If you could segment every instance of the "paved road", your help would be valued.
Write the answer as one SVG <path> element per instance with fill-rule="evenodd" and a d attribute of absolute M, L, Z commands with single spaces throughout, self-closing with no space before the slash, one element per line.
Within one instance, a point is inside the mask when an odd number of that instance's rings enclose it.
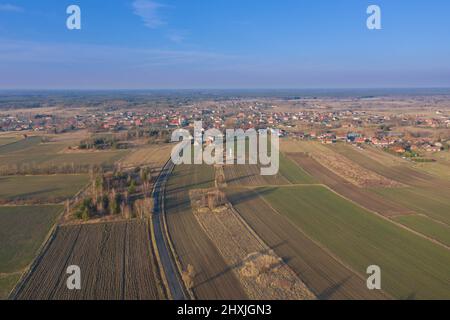
<path fill-rule="evenodd" d="M 165 273 L 171 295 L 174 300 L 187 300 L 189 297 L 185 289 L 179 273 L 173 256 L 169 246 L 164 227 L 164 200 L 166 184 L 174 165 L 172 161 L 169 161 L 162 170 L 156 182 L 155 182 L 153 195 L 154 199 L 154 213 L 153 226 L 157 247 L 164 270 L 161 271 Z"/>

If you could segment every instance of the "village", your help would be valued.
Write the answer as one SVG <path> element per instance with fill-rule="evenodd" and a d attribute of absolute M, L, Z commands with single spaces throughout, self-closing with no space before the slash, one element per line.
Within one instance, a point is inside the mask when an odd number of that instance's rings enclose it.
<path fill-rule="evenodd" d="M 235 99 L 236 100 L 193 103 L 185 106 L 151 107 L 112 106 L 99 108 L 71 109 L 64 111 L 41 113 L 39 108 L 34 112 L 21 113 L 12 111 L 0 113 L 0 132 L 17 131 L 31 131 L 55 134 L 87 129 L 93 133 L 101 133 L 140 132 L 140 136 L 164 135 L 168 143 L 171 131 L 178 128 L 193 129 L 195 121 L 203 121 L 204 129 L 215 128 L 222 130 L 229 128 L 253 129 L 279 129 L 280 137 L 290 137 L 303 140 L 317 140 L 324 144 L 334 144 L 340 142 L 353 144 L 357 146 L 372 145 L 403 157 L 420 161 L 428 161 L 425 156 L 448 149 L 450 140 L 450 110 L 446 109 L 419 113 L 414 110 L 402 109 L 398 111 L 387 112 L 379 108 L 356 108 L 352 105 L 347 108 L 343 102 L 339 108 L 322 106 L 320 101 L 307 101 L 298 106 L 298 102 L 286 101 Z"/>

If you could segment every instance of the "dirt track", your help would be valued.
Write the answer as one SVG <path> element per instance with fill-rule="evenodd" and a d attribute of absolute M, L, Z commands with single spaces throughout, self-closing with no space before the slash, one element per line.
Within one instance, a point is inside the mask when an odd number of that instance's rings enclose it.
<path fill-rule="evenodd" d="M 127 300 L 153 300 L 166 298 L 163 290 L 153 254 L 149 237 L 149 228 L 147 223 L 143 221 L 124 222 L 60 227 L 55 237 L 37 265 L 15 297 L 16 299 L 37 300 Z M 66 282 L 67 278 L 66 269 L 70 265 L 78 265 L 81 270 L 81 290 L 71 291 L 67 289 Z"/>
<path fill-rule="evenodd" d="M 308 155 L 300 153 L 292 153 L 286 155 L 302 167 L 306 171 L 337 193 L 368 209 L 376 212 L 385 216 L 395 216 L 399 215 L 412 214 L 413 212 L 401 206 L 370 192 L 370 191 L 355 186 L 326 168 L 310 157 Z"/>
<path fill-rule="evenodd" d="M 165 207 L 169 232 L 178 257 L 185 271 L 189 263 L 193 265 L 196 273 L 193 290 L 197 299 L 248 299 L 240 283 L 233 273 L 231 267 L 227 265 L 222 256 L 201 228 L 192 212 L 189 195 L 189 189 L 200 188 L 205 185 L 211 185 L 214 175 L 212 167 L 196 165 L 185 166 L 177 166 L 167 186 Z"/>
<path fill-rule="evenodd" d="M 246 189 L 228 189 L 227 195 L 234 207 L 255 232 L 291 267 L 314 294 L 320 299 L 388 299 L 382 292 L 369 291 L 364 280 L 348 269 L 336 260 L 282 216 L 269 207 L 254 191 Z"/>

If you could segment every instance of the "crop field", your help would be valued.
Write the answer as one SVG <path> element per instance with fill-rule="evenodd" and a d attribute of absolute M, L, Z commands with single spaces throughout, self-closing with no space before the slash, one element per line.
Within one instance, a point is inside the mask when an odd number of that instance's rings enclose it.
<path fill-rule="evenodd" d="M 369 265 L 380 265 L 383 275 L 383 282 L 382 286 L 386 292 L 399 299 L 450 299 L 450 293 L 448 285 L 450 279 L 450 251 L 444 248 L 395 225 L 388 221 L 351 203 L 325 188 L 320 186 L 300 186 L 281 188 L 263 188 L 258 190 L 276 211 L 286 216 L 295 225 L 300 228 L 309 236 L 327 248 L 359 274 L 364 274 Z"/>
<path fill-rule="evenodd" d="M 169 233 L 175 250 L 183 269 L 187 269 L 188 263 L 193 266 L 196 274 L 192 290 L 198 299 L 246 299 L 247 297 L 240 283 L 217 249 L 205 233 L 197 221 L 191 208 L 189 190 L 193 189 L 208 188 L 214 185 L 214 168 L 206 165 L 181 165 L 176 167 L 168 182 L 166 194 L 165 207 Z"/>
<path fill-rule="evenodd" d="M 328 147 L 330 149 L 348 158 L 369 170 L 407 185 L 421 187 L 429 187 L 450 186 L 450 181 L 445 181 L 436 177 L 416 169 L 414 167 L 410 162 L 406 161 L 391 162 L 387 161 L 380 162 L 380 160 L 395 156 L 390 155 L 383 151 L 370 147 L 360 150 L 352 146 L 344 144 L 337 144 Z"/>
<path fill-rule="evenodd" d="M 394 220 L 416 231 L 432 238 L 450 247 L 450 226 L 433 220 L 426 216 L 420 215 L 411 215 L 409 216 L 401 216 L 394 218 Z"/>
<path fill-rule="evenodd" d="M 282 185 L 289 184 L 289 181 L 284 177 L 279 174 L 272 176 L 261 176 L 260 165 L 251 165 L 248 164 L 244 165 L 224 165 L 224 171 L 225 175 L 227 184 L 231 186 L 235 185 L 237 186 L 244 185 L 248 186 L 269 185 Z"/>
<path fill-rule="evenodd" d="M 25 268 L 32 262 L 40 246 L 43 242 L 62 210 L 62 206 L 52 205 L 54 206 L 13 206 L 15 207 L 0 206 L 0 293 L 0 298 L 6 298 Z"/>
<path fill-rule="evenodd" d="M 354 161 L 317 142 L 313 142 L 297 141 L 298 147 L 292 150 L 302 149 L 304 154 L 306 154 L 325 167 L 346 181 L 351 183 L 359 187 L 396 187 L 403 186 L 402 184 L 385 176 L 381 175 L 374 171 L 366 168 Z M 288 153 L 295 153 L 293 151 Z M 295 143 L 294 141 L 289 144 Z"/>
<path fill-rule="evenodd" d="M 77 300 L 94 299 L 102 300 L 107 299 L 115 300 L 130 299 L 153 300 L 166 298 L 161 282 L 151 244 L 149 227 L 146 221 L 134 221 L 88 225 L 68 226 L 59 227 L 54 238 L 34 269 L 17 292 L 15 299 L 35 299 L 39 300 L 54 299 L 73 299 Z M 66 286 L 66 268 L 70 265 L 78 265 L 81 270 L 82 285 L 80 290 L 69 291 Z"/>
<path fill-rule="evenodd" d="M 275 185 L 300 184 L 309 184 L 314 183 L 314 178 L 307 173 L 293 162 L 282 154 L 280 155 L 279 173 L 274 176 L 261 176 L 261 169 L 259 165 L 225 165 L 224 168 L 225 177 L 228 185 L 233 186 L 252 186 Z"/>
<path fill-rule="evenodd" d="M 6 137 L 0 136 L 0 147 L 5 145 L 13 143 L 17 141 L 17 139 L 13 137 Z"/>
<path fill-rule="evenodd" d="M 50 166 L 65 166 L 76 165 L 81 166 L 98 165 L 102 164 L 109 165 L 120 159 L 129 152 L 125 150 L 97 151 L 75 152 L 71 153 L 65 152 L 69 142 L 51 142 L 41 143 L 41 137 L 32 137 L 9 145 L 0 147 L 0 175 L 3 172 L 13 172 L 19 168 L 46 168 Z"/>
<path fill-rule="evenodd" d="M 20 278 L 20 273 L 15 273 L 17 274 L 0 275 L 0 300 L 8 299 L 7 298 L 11 291 L 19 280 Z"/>
<path fill-rule="evenodd" d="M 232 203 L 234 207 L 246 222 L 264 241 L 279 256 L 291 267 L 311 291 L 320 299 L 384 299 L 389 298 L 383 292 L 367 290 L 365 280 L 332 256 L 320 245 L 308 237 L 303 231 L 292 224 L 285 216 L 278 213 L 263 200 L 262 193 L 258 194 L 254 189 L 227 188 L 227 197 Z"/>
<path fill-rule="evenodd" d="M 279 171 L 281 175 L 287 179 L 290 183 L 295 184 L 312 184 L 317 182 L 314 177 L 310 175 L 283 154 L 280 152 L 280 164 Z"/>
<path fill-rule="evenodd" d="M 171 151 L 174 145 L 170 144 L 166 144 L 162 145 L 151 145 L 138 148 L 130 153 L 125 157 L 121 160 L 121 164 L 125 167 L 134 166 L 139 166 L 148 165 L 154 168 L 158 169 L 163 167 L 170 157 Z"/>
<path fill-rule="evenodd" d="M 24 202 L 29 203 L 55 203 L 60 202 L 76 194 L 88 181 L 88 175 L 43 175 L 41 176 L 12 176 L 0 177 L 0 203 L 7 203 L 9 202 L 20 203 Z"/>
<path fill-rule="evenodd" d="M 417 169 L 430 174 L 434 175 L 435 177 L 444 178 L 448 180 L 450 180 L 450 164 L 446 163 L 439 162 L 435 163 L 418 163 L 414 165 Z"/>
<path fill-rule="evenodd" d="M 42 138 L 37 136 L 36 136 L 25 139 L 22 139 L 12 143 L 6 144 L 0 146 L 0 155 L 8 154 L 10 153 L 23 151 L 31 148 L 41 143 Z"/>
<path fill-rule="evenodd" d="M 348 199 L 349 199 L 370 210 L 386 216 L 393 216 L 409 214 L 413 212 L 401 205 L 380 196 L 367 189 L 358 187 L 350 183 L 313 159 L 306 154 L 296 153 L 286 155 L 293 160 L 302 168 L 307 172 L 316 178 L 319 182 L 324 184 L 334 191 Z M 397 190 L 399 188 L 383 188 L 389 192 Z"/>
<path fill-rule="evenodd" d="M 385 152 L 371 147 L 367 147 L 361 150 L 349 145 L 343 144 L 337 144 L 328 147 L 356 162 L 362 166 L 379 174 L 390 178 L 409 186 L 401 188 L 371 188 L 370 190 L 388 201 L 395 203 L 417 213 L 428 216 L 432 219 L 417 215 L 413 215 L 410 217 L 400 217 L 393 219 L 416 231 L 448 245 L 448 239 L 443 234 L 449 232 L 442 225 L 433 221 L 433 219 L 443 222 L 450 226 L 450 199 L 448 195 L 450 191 L 450 180 L 444 176 L 437 177 L 417 169 L 416 166 L 407 161 L 390 161 L 380 162 L 381 159 L 387 159 L 393 157 Z M 430 165 L 438 165 L 434 163 Z"/>
<path fill-rule="evenodd" d="M 206 189 L 198 189 L 190 192 L 194 215 L 205 232 L 218 249 L 241 283 L 250 300 L 304 300 L 315 299 L 314 295 L 288 266 L 266 245 L 262 239 L 255 234 L 233 209 L 228 206 L 220 206 L 212 210 L 205 207 L 199 206 L 201 197 Z"/>
<path fill-rule="evenodd" d="M 445 190 L 417 188 L 400 188 L 389 190 L 381 189 L 374 189 L 373 191 L 386 199 L 397 202 L 405 207 L 418 213 L 420 213 L 447 224 L 450 225 L 450 202 L 449 191 Z"/>

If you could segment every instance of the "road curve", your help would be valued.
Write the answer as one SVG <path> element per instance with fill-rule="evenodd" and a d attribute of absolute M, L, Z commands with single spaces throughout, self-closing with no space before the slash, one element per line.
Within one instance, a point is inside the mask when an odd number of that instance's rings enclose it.
<path fill-rule="evenodd" d="M 153 230 L 155 237 L 157 249 L 159 254 L 162 266 L 164 270 L 160 270 L 165 274 L 171 295 L 174 300 L 188 300 L 189 298 L 178 270 L 175 261 L 175 259 L 170 248 L 165 230 L 165 221 L 164 217 L 165 213 L 164 208 L 164 201 L 166 184 L 171 172 L 172 172 L 174 165 L 170 159 L 163 168 L 155 183 L 153 191 L 154 206 L 153 221 Z"/>

